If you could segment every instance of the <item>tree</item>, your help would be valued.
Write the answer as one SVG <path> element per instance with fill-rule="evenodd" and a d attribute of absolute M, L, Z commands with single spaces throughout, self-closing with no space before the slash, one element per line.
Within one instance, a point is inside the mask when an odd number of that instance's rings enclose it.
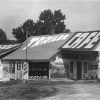
<path fill-rule="evenodd" d="M 5 32 L 1 29 L 0 30 L 0 43 L 3 43 L 7 41 L 7 37 Z"/>
<path fill-rule="evenodd" d="M 65 29 L 65 23 L 64 25 L 65 15 L 60 11 L 62 10 L 55 10 L 53 13 L 49 8 L 48 10 L 44 10 L 43 13 L 42 11 L 39 17 L 39 20 L 37 24 L 40 25 L 39 23 L 43 23 L 41 25 L 41 30 L 40 28 L 39 32 L 42 36 L 43 35 L 47 34 L 45 35 L 50 34 L 55 34 L 62 33 Z"/>
<path fill-rule="evenodd" d="M 70 33 L 71 31 L 71 30 L 66 28 L 64 31 L 64 33 Z"/>
<path fill-rule="evenodd" d="M 62 10 L 55 10 L 54 13 L 54 17 L 53 24 L 55 27 L 55 34 L 62 33 L 63 33 L 63 30 L 64 32 L 66 25 L 65 27 L 64 21 L 66 19 L 64 14 L 63 16 L 63 13 L 60 11 Z"/>
<path fill-rule="evenodd" d="M 40 13 L 39 19 L 36 24 L 36 34 L 43 35 L 51 34 L 51 29 L 52 23 L 53 15 L 52 11 L 48 9 L 49 10 L 44 10 L 44 11 Z"/>
<path fill-rule="evenodd" d="M 43 27 L 43 22 L 39 21 L 37 21 L 37 23 L 35 25 L 35 30 L 36 34 L 35 32 L 36 35 L 41 35 L 41 31 Z"/>
<path fill-rule="evenodd" d="M 63 33 L 65 29 L 65 27 L 64 20 L 66 19 L 65 16 L 61 11 L 62 10 L 56 10 L 53 12 L 49 9 L 47 10 L 43 10 L 45 11 L 41 12 L 39 18 L 36 23 L 34 22 L 32 21 L 34 20 L 29 19 L 23 23 L 23 24 L 16 28 L 13 28 L 12 33 L 15 38 L 20 42 L 22 42 L 26 40 L 26 35 L 28 35 L 28 37 L 36 35 L 47 35 Z"/>
<path fill-rule="evenodd" d="M 22 42 L 26 40 L 26 35 L 29 37 L 33 35 L 35 35 L 35 22 L 34 24 L 33 20 L 29 19 L 28 20 L 23 23 L 23 24 L 16 28 L 13 28 L 12 32 L 13 36 L 18 40 L 16 41 Z"/>

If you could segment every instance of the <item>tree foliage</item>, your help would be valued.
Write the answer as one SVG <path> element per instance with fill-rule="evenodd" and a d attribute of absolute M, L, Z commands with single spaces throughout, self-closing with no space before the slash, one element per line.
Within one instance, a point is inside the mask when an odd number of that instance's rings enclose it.
<path fill-rule="evenodd" d="M 37 24 L 41 22 L 42 24 L 42 26 L 40 32 L 41 35 L 50 34 L 56 34 L 63 33 L 64 29 L 65 31 L 65 27 L 64 20 L 66 19 L 65 16 L 61 11 L 62 10 L 55 10 L 53 13 L 49 8 L 48 10 L 44 10 L 43 13 L 42 11 L 39 17 L 39 20 Z"/>
<path fill-rule="evenodd" d="M 2 42 L 6 42 L 7 41 L 7 37 L 5 32 L 1 29 L 0 30 L 0 44 Z"/>
<path fill-rule="evenodd" d="M 47 35 L 56 34 L 63 33 L 65 29 L 65 27 L 64 20 L 66 19 L 65 16 L 61 11 L 62 10 L 56 10 L 53 12 L 49 9 L 47 10 L 43 10 L 45 11 L 41 12 L 39 18 L 35 24 L 34 21 L 30 19 L 26 21 L 21 25 L 18 27 L 13 29 L 12 33 L 13 35 L 18 41 L 22 42 L 26 40 L 26 35 L 27 33 L 29 38 L 29 36 L 38 35 Z"/>
<path fill-rule="evenodd" d="M 34 30 L 35 26 L 34 28 L 35 24 L 33 21 L 34 20 L 28 19 L 28 20 L 23 23 L 23 24 L 18 27 L 13 29 L 12 33 L 15 38 L 19 41 L 22 42 L 26 40 L 26 33 L 28 36 L 29 37 L 34 34 L 35 34 L 35 28 Z"/>

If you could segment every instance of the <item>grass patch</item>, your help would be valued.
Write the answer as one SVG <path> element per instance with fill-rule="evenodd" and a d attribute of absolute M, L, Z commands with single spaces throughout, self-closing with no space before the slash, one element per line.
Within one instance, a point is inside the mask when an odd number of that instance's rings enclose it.
<path fill-rule="evenodd" d="M 57 91 L 58 91 L 57 88 L 54 87 L 52 83 L 53 82 L 47 81 L 36 81 L 32 80 L 34 81 L 28 81 L 24 83 L 21 81 L 13 81 L 4 83 L 0 83 L 0 100 L 35 100 L 41 98 L 43 98 L 51 96 L 56 95 Z"/>

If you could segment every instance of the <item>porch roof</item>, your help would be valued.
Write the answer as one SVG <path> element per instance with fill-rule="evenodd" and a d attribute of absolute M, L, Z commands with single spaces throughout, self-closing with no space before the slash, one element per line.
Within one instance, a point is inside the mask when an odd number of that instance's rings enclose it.
<path fill-rule="evenodd" d="M 80 51 L 100 51 L 100 30 L 95 30 L 97 31 L 83 31 L 85 32 L 82 31 L 74 33 L 66 42 L 66 43 L 61 46 L 61 49 L 64 50 Z"/>
<path fill-rule="evenodd" d="M 70 35 L 66 33 L 62 33 L 60 34 L 49 35 L 35 36 L 31 37 L 26 41 L 24 42 L 23 46 L 14 52 L 3 58 L 1 59 L 4 60 L 17 60 L 15 59 L 20 60 L 26 60 L 26 58 L 29 60 L 34 60 L 32 61 L 36 60 L 40 60 L 38 61 L 43 60 L 48 60 L 58 52 L 58 48 L 65 43 L 67 38 L 67 37 Z M 26 47 L 27 44 L 27 49 Z"/>

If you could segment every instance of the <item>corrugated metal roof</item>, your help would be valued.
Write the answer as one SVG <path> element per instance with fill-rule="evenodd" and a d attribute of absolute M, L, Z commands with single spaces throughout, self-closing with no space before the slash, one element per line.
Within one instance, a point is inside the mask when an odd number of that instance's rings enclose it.
<path fill-rule="evenodd" d="M 27 51 L 27 59 L 30 60 L 49 60 L 52 56 L 58 52 L 58 48 L 65 43 L 67 38 L 69 35 L 66 33 L 62 33 L 60 34 L 50 35 L 38 36 L 34 36 L 28 39 L 26 43 L 25 41 L 23 45 L 23 46 L 11 54 L 3 58 L 4 59 L 12 60 L 13 58 L 13 60 L 16 59 L 25 60 L 26 58 L 26 49 Z M 27 42 L 27 50 L 26 48 L 26 44 Z"/>
<path fill-rule="evenodd" d="M 66 42 L 61 48 L 64 49 L 69 50 L 73 50 L 86 51 L 84 50 L 89 51 L 95 51 L 96 49 L 96 47 L 97 49 L 100 43 L 100 30 L 96 30 L 98 31 L 92 31 L 80 32 L 82 31 L 74 33 Z"/>

